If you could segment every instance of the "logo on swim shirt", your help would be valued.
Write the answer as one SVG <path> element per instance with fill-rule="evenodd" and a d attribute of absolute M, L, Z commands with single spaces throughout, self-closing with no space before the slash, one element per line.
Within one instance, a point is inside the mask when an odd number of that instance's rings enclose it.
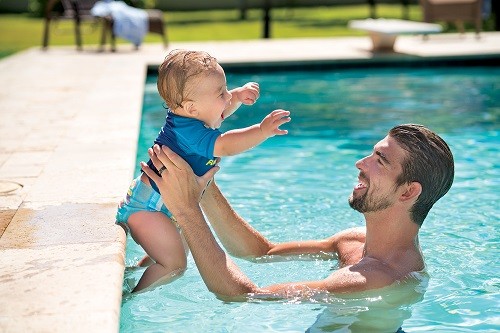
<path fill-rule="evenodd" d="M 215 160 L 217 159 L 211 159 L 213 160 L 208 160 L 208 163 L 207 161 L 206 165 L 210 165 L 211 166 L 215 165 L 217 161 Z"/>

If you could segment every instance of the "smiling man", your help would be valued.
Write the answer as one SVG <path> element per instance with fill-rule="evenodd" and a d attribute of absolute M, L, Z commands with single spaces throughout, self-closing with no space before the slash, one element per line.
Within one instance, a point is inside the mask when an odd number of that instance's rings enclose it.
<path fill-rule="evenodd" d="M 285 297 L 307 296 L 317 292 L 346 293 L 376 289 L 390 285 L 426 268 L 419 244 L 418 232 L 430 209 L 451 187 L 454 175 L 454 163 L 452 154 L 447 144 L 435 133 L 420 125 L 409 124 L 393 127 L 386 137 L 375 145 L 372 153 L 355 163 L 359 171 L 358 182 L 349 199 L 350 206 L 364 215 L 367 227 L 344 230 L 326 239 L 280 243 L 272 243 L 240 217 L 232 208 L 214 181 L 210 182 L 219 167 L 214 168 L 201 177 L 196 177 L 189 166 L 178 156 L 167 148 L 154 147 L 149 153 L 156 168 L 167 167 L 160 178 L 142 162 L 143 170 L 157 183 L 161 193 L 170 193 L 164 199 L 171 210 L 183 232 L 199 270 L 209 290 L 223 297 L 251 294 Z M 338 256 L 339 268 L 323 280 L 282 283 L 264 287 L 257 286 L 243 273 L 219 246 L 206 222 L 204 212 L 227 251 L 237 257 L 252 258 L 267 255 L 289 255 L 331 252 Z"/>

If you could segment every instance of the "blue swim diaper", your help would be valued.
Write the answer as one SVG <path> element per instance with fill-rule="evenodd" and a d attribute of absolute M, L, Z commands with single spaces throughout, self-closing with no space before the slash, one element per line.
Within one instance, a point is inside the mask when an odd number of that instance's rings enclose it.
<path fill-rule="evenodd" d="M 158 192 L 154 191 L 152 187 L 141 181 L 139 176 L 132 181 L 125 198 L 119 203 L 116 218 L 116 223 L 126 223 L 131 215 L 137 212 L 143 211 L 162 212 L 170 218 L 173 216 L 163 203 L 161 196 Z"/>

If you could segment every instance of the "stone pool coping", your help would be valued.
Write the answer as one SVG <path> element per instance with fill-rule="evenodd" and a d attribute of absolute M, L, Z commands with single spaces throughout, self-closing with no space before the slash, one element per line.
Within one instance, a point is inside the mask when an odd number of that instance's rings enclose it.
<path fill-rule="evenodd" d="M 145 78 L 148 66 L 159 64 L 168 51 L 159 44 L 146 44 L 137 52 L 129 45 L 119 45 L 117 53 L 97 53 L 97 46 L 87 46 L 83 52 L 78 52 L 72 47 L 52 47 L 46 52 L 33 48 L 0 60 L 0 185 L 0 332 L 118 332 L 124 262 L 125 237 L 121 229 L 113 224 L 116 204 L 124 193 L 131 179 L 134 168 Z M 500 54 L 500 32 L 482 33 L 478 41 L 472 33 L 461 36 L 454 34 L 438 34 L 425 41 L 419 36 L 403 36 L 397 39 L 396 53 L 372 53 L 369 37 L 345 38 L 281 39 L 243 41 L 172 43 L 168 49 L 179 48 L 207 50 L 223 64 L 268 63 L 344 61 L 405 61 L 445 57 L 487 57 Z"/>

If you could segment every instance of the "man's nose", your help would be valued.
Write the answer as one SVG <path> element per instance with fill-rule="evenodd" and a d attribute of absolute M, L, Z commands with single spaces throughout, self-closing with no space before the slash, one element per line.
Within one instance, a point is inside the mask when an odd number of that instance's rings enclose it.
<path fill-rule="evenodd" d="M 358 168 L 360 170 L 364 167 L 366 159 L 368 158 L 366 157 L 363 158 L 359 160 L 355 163 L 356 168 Z"/>

